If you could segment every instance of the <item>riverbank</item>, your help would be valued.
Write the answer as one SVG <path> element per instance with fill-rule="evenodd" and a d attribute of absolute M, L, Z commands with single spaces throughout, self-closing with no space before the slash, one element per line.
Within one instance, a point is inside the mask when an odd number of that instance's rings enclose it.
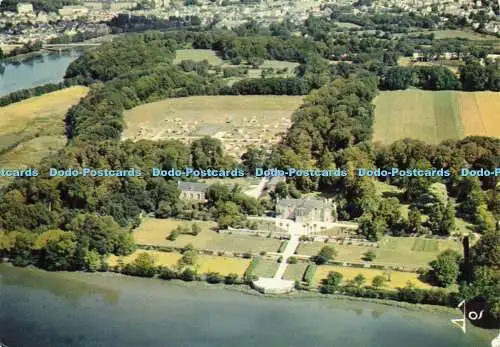
<path fill-rule="evenodd" d="M 84 278 L 93 284 L 100 284 L 100 280 L 105 280 L 109 278 L 128 279 L 137 279 L 146 283 L 149 281 L 160 282 L 176 287 L 211 290 L 222 290 L 240 293 L 251 296 L 284 300 L 328 300 L 347 302 L 365 303 L 376 304 L 413 311 L 417 311 L 429 313 L 454 314 L 458 312 L 456 308 L 435 305 L 415 304 L 391 300 L 366 298 L 335 294 L 324 294 L 314 291 L 296 290 L 287 294 L 263 294 L 253 289 L 247 284 L 239 284 L 229 285 L 221 283 L 211 284 L 205 281 L 198 280 L 190 281 L 184 281 L 179 279 L 165 280 L 158 278 L 146 278 L 134 276 L 130 276 L 115 272 L 110 271 L 106 272 L 93 272 L 95 273 L 77 271 L 73 272 L 66 271 L 58 272 L 51 272 L 32 266 L 25 268 L 18 268 L 9 262 L 5 262 L 2 266 L 8 266 L 12 268 L 38 272 L 41 274 L 58 274 L 62 275 L 66 278 L 80 280 Z"/>
<path fill-rule="evenodd" d="M 18 268 L 3 263 L 0 267 L 0 288 L 2 295 L 2 312 L 0 320 L 2 342 L 9 346 L 67 347 L 163 346 L 216 347 L 236 346 L 243 347 L 265 346 L 282 347 L 315 346 L 320 347 L 333 345 L 355 347 L 377 346 L 398 347 L 405 341 L 405 347 L 486 347 L 493 337 L 491 333 L 472 328 L 464 334 L 449 323 L 456 315 L 429 313 L 419 310 L 408 310 L 369 302 L 340 300 L 332 296 L 330 300 L 293 295 L 289 297 L 274 297 L 248 292 L 248 288 L 209 284 L 200 282 L 187 283 L 175 280 L 167 284 L 159 280 L 149 280 L 109 273 L 48 272 L 33 268 Z"/>

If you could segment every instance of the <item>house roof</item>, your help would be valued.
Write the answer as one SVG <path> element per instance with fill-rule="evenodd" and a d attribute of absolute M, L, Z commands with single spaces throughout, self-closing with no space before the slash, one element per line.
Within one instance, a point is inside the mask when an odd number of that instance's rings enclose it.
<path fill-rule="evenodd" d="M 183 191 L 205 192 L 206 192 L 209 186 L 207 184 L 195 182 L 191 182 L 179 181 L 178 184 L 179 188 Z"/>
<path fill-rule="evenodd" d="M 277 201 L 277 206 L 284 207 L 304 208 L 307 210 L 312 210 L 310 209 L 316 208 L 331 207 L 331 203 L 325 200 L 311 199 L 281 199 Z"/>

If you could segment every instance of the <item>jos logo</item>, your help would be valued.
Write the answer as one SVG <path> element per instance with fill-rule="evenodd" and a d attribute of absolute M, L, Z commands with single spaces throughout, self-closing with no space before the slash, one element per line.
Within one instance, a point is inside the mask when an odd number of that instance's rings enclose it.
<path fill-rule="evenodd" d="M 498 329 L 499 323 L 498 319 L 496 318 L 489 312 L 487 303 L 482 299 L 478 298 L 474 298 L 474 299 L 467 301 L 464 300 L 459 303 L 457 307 L 463 309 L 463 318 L 453 319 L 451 321 L 454 325 L 458 327 L 466 334 L 467 321 L 474 326 L 483 328 L 488 329 Z"/>

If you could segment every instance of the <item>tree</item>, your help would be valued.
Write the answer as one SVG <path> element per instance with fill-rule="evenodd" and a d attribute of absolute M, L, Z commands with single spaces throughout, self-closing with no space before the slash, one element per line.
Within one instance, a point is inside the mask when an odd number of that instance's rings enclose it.
<path fill-rule="evenodd" d="M 289 192 L 288 191 L 288 186 L 285 181 L 281 181 L 277 183 L 275 187 L 275 192 L 276 196 L 283 199 L 288 197 Z"/>
<path fill-rule="evenodd" d="M 152 277 L 156 274 L 158 270 L 156 264 L 155 258 L 152 255 L 145 252 L 141 252 L 133 262 L 126 265 L 122 271 L 125 274 L 142 277 Z"/>
<path fill-rule="evenodd" d="M 76 240 L 76 236 L 73 232 L 58 230 L 49 230 L 39 235 L 33 249 L 38 249 L 40 253 L 39 260 L 39 265 L 42 267 L 52 271 L 68 270 L 72 269 L 74 262 L 74 257 L 77 245 Z"/>
<path fill-rule="evenodd" d="M 201 227 L 196 223 L 194 223 L 191 225 L 192 233 L 195 237 L 196 236 L 201 232 Z"/>
<path fill-rule="evenodd" d="M 101 261 L 99 253 L 94 250 L 90 250 L 92 251 L 87 251 L 85 255 L 84 256 L 84 263 L 85 261 L 84 269 L 89 272 L 94 272 L 98 271 L 101 265 Z"/>
<path fill-rule="evenodd" d="M 222 167 L 223 159 L 223 149 L 222 144 L 220 140 L 208 137 L 206 137 L 196 140 L 191 144 L 191 148 L 192 162 L 194 168 L 199 169 L 219 168 Z"/>
<path fill-rule="evenodd" d="M 264 148 L 251 146 L 247 150 L 241 157 L 243 165 L 249 174 L 251 175 L 255 174 L 257 168 L 264 168 L 265 166 L 264 164 L 268 156 Z"/>
<path fill-rule="evenodd" d="M 488 82 L 488 75 L 486 70 L 478 61 L 474 60 L 467 60 L 465 65 L 461 66 L 459 70 L 460 76 L 460 80 L 462 84 L 462 89 L 469 91 L 478 91 L 485 90 Z"/>
<path fill-rule="evenodd" d="M 387 281 L 387 280 L 384 276 L 380 275 L 376 275 L 372 280 L 372 286 L 376 288 L 379 288 L 385 285 Z"/>
<path fill-rule="evenodd" d="M 366 283 L 366 278 L 363 274 L 359 274 L 355 276 L 352 281 L 352 284 L 359 288 L 360 287 L 364 284 Z"/>
<path fill-rule="evenodd" d="M 420 233 L 420 232 L 422 228 L 422 216 L 420 211 L 416 206 L 412 205 L 409 209 L 408 216 L 408 232 L 413 233 Z"/>
<path fill-rule="evenodd" d="M 376 253 L 374 251 L 370 250 L 366 252 L 365 252 L 363 256 L 363 259 L 367 261 L 373 261 L 376 257 Z"/>
<path fill-rule="evenodd" d="M 311 260 L 315 262 L 318 265 L 326 264 L 327 263 L 335 258 L 337 254 L 337 252 L 334 247 L 330 246 L 324 246 L 318 253 L 317 255 L 313 256 Z"/>
<path fill-rule="evenodd" d="M 328 278 L 322 279 L 320 287 L 320 292 L 324 294 L 333 294 L 339 288 L 341 281 L 342 283 L 343 276 L 341 273 L 337 272 L 330 272 L 327 277 Z"/>
<path fill-rule="evenodd" d="M 448 287 L 456 282 L 459 274 L 459 262 L 461 258 L 458 252 L 451 250 L 447 250 L 438 255 L 437 259 L 429 263 L 432 269 L 430 272 L 431 277 L 435 283 L 439 286 L 444 287 Z"/>

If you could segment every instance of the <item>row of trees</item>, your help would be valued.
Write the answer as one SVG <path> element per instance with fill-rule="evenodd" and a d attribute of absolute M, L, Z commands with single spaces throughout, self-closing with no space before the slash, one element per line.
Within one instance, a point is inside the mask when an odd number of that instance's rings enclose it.
<path fill-rule="evenodd" d="M 500 61 L 494 61 L 486 60 L 485 67 L 478 60 L 467 59 L 464 65 L 460 67 L 459 72 L 460 77 L 458 79 L 447 67 L 437 66 L 393 67 L 387 70 L 380 81 L 380 87 L 389 90 L 406 89 L 411 86 L 429 90 L 451 90 L 462 89 L 468 91 L 480 91 L 485 90 L 500 91 Z"/>

